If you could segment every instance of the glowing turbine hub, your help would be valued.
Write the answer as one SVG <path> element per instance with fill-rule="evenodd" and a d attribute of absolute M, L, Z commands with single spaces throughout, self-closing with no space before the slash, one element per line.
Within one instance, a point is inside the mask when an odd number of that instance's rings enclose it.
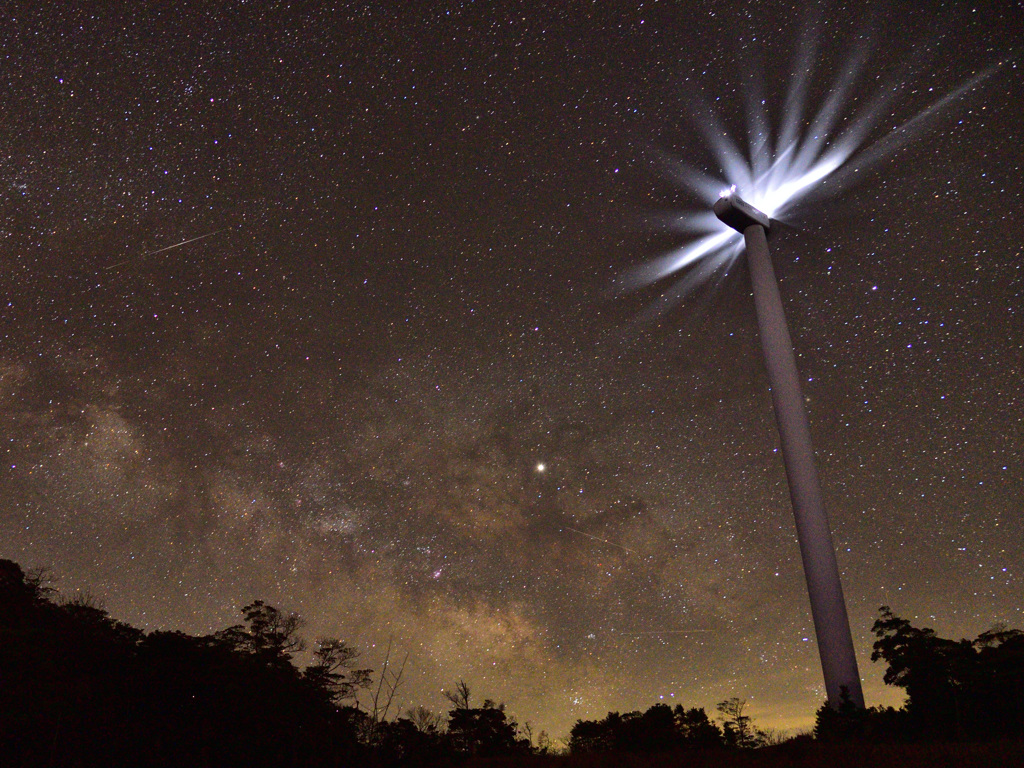
<path fill-rule="evenodd" d="M 723 223 L 742 233 L 751 225 L 761 226 L 767 233 L 770 225 L 769 217 L 765 214 L 744 201 L 730 190 L 719 199 L 713 206 L 714 213 Z"/>

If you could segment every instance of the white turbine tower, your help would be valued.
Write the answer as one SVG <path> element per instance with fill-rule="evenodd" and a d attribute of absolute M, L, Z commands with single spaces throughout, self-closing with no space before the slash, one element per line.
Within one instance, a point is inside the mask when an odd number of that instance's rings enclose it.
<path fill-rule="evenodd" d="M 825 683 L 827 698 L 831 706 L 838 707 L 845 689 L 849 701 L 856 707 L 864 708 L 864 699 L 835 552 L 815 464 L 808 419 L 804 405 L 794 353 L 768 249 L 769 218 L 730 191 L 714 204 L 714 212 L 722 222 L 743 234 L 752 282 L 760 336 L 781 443 Z"/>

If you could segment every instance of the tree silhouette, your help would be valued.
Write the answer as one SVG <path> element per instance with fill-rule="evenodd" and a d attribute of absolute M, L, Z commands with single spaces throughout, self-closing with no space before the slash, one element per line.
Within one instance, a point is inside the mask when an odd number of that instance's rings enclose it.
<path fill-rule="evenodd" d="M 715 747 L 723 745 L 723 735 L 721 730 L 708 716 L 704 708 L 696 708 L 686 709 L 681 705 L 676 705 L 674 712 L 675 725 L 685 745 L 693 747 Z"/>
<path fill-rule="evenodd" d="M 442 692 L 444 696 L 452 705 L 454 709 L 469 709 L 470 693 L 470 688 L 461 678 L 453 690 L 446 690 Z"/>
<path fill-rule="evenodd" d="M 350 668 L 356 653 L 341 641 L 322 641 L 311 666 L 302 671 L 292 663 L 292 654 L 301 647 L 298 618 L 258 601 L 243 609 L 246 624 L 201 638 L 177 632 L 144 632 L 112 619 L 94 600 L 83 598 L 57 603 L 35 575 L 26 575 L 16 563 L 0 560 L 0 751 L 0 766 L 293 765 L 319 765 L 358 762 L 362 747 L 355 741 L 365 715 L 338 703 L 364 682 L 366 672 Z"/>
<path fill-rule="evenodd" d="M 907 703 L 901 712 L 869 711 L 865 726 L 867 734 L 899 738 L 985 739 L 1000 738 L 1021 738 L 1024 734 L 1024 633 L 999 626 L 982 633 L 973 641 L 944 639 L 929 628 L 917 628 L 884 605 L 872 629 L 877 637 L 871 659 L 886 661 L 885 683 L 906 689 Z"/>
<path fill-rule="evenodd" d="M 885 683 L 906 689 L 908 696 L 907 711 L 915 727 L 928 733 L 964 736 L 966 691 L 976 660 L 976 653 L 969 640 L 954 641 L 941 638 L 931 629 L 913 627 L 908 621 L 897 616 L 886 606 L 872 627 L 877 637 L 871 660 L 886 660 L 888 667 L 883 678 Z"/>
<path fill-rule="evenodd" d="M 723 739 L 726 745 L 742 748 L 751 748 L 759 745 L 758 733 L 753 727 L 751 718 L 746 714 L 746 701 L 737 697 L 733 697 L 717 704 L 715 709 L 723 716 Z"/>
<path fill-rule="evenodd" d="M 233 626 L 221 631 L 216 634 L 217 639 L 241 652 L 251 654 L 269 666 L 279 666 L 290 663 L 293 654 L 304 649 L 304 642 L 297 634 L 302 622 L 297 614 L 284 614 L 276 608 L 265 603 L 261 600 L 256 600 L 242 608 L 246 624 Z"/>
<path fill-rule="evenodd" d="M 461 679 L 453 690 L 442 692 L 453 706 L 449 714 L 446 740 L 455 752 L 464 755 L 486 757 L 526 753 L 530 748 L 529 740 L 519 737 L 516 720 L 506 717 L 504 705 L 498 705 L 487 698 L 479 708 L 470 707 L 470 687 Z"/>
<path fill-rule="evenodd" d="M 406 710 L 404 718 L 410 721 L 416 729 L 423 733 L 432 734 L 438 734 L 442 732 L 445 720 L 443 715 L 434 712 L 421 705 Z"/>
<path fill-rule="evenodd" d="M 302 677 L 331 702 L 340 703 L 353 698 L 359 690 L 369 686 L 372 669 L 352 669 L 360 653 L 342 640 L 326 638 L 318 641 L 312 664 L 306 667 Z"/>
<path fill-rule="evenodd" d="M 515 720 L 508 719 L 503 709 L 487 699 L 481 708 L 455 709 L 449 715 L 448 734 L 456 751 L 473 756 L 486 757 L 513 754 L 527 751 L 529 745 L 527 741 L 518 737 Z"/>

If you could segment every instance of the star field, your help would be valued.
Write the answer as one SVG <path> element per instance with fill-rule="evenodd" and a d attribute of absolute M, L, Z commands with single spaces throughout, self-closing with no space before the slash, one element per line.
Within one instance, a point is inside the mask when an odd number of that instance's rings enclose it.
<path fill-rule="evenodd" d="M 663 223 L 692 202 L 664 171 L 666 155 L 718 175 L 692 119 L 697 98 L 714 105 L 741 139 L 745 72 L 763 72 L 767 103 L 781 106 L 805 9 L 802 4 L 254 3 L 190 4 L 134 3 L 104 10 L 20 3 L 0 32 L 0 252 L 4 268 L 0 338 L 0 556 L 52 569 L 62 593 L 88 589 L 115 617 L 145 628 L 208 632 L 236 623 L 238 608 L 255 598 L 303 615 L 306 636 L 337 635 L 362 649 L 365 665 L 379 669 L 388 641 L 409 658 L 401 705 L 444 709 L 441 690 L 464 678 L 478 697 L 504 701 L 519 719 L 563 737 L 574 721 L 666 701 L 708 707 L 732 695 L 745 697 L 758 724 L 805 729 L 825 696 L 744 262 L 681 303 L 656 305 L 671 283 L 616 296 L 621 273 L 687 241 Z M 1024 394 L 1021 70 L 1015 59 L 1024 13 L 1014 2 L 922 9 L 902 3 L 823 5 L 810 15 L 823 40 L 809 101 L 817 100 L 858 45 L 869 53 L 853 104 L 895 81 L 898 93 L 883 121 L 889 130 L 991 65 L 998 69 L 840 195 L 805 206 L 770 242 L 801 374 L 868 705 L 901 702 L 868 659 L 878 605 L 958 639 L 1002 622 L 1024 626 Z"/>

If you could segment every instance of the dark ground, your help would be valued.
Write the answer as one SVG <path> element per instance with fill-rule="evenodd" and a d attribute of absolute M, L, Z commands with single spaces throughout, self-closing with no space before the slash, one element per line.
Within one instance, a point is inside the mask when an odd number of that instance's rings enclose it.
<path fill-rule="evenodd" d="M 561 756 L 533 756 L 522 758 L 493 759 L 473 761 L 465 765 L 493 768 L 644 768 L 815 768 L 885 768 L 889 766 L 904 768 L 995 768 L 1024 766 L 1024 741 L 983 743 L 877 744 L 822 744 L 796 741 L 774 747 L 738 752 L 669 753 L 660 755 L 611 753 Z"/>

